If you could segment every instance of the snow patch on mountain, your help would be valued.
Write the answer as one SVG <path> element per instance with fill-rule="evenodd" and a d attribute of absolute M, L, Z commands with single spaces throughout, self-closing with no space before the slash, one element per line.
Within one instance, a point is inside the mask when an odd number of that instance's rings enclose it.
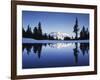
<path fill-rule="evenodd" d="M 53 38 L 58 39 L 64 40 L 64 37 L 68 37 L 70 36 L 66 33 L 62 32 L 52 32 L 48 35 L 55 37 Z"/>

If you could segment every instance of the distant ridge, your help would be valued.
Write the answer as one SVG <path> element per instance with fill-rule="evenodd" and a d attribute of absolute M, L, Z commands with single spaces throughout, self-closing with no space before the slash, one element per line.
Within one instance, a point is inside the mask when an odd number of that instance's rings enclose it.
<path fill-rule="evenodd" d="M 57 38 L 63 40 L 64 40 L 64 37 L 69 37 L 70 38 L 68 34 L 63 32 L 52 32 L 48 35 L 55 37 L 53 38 Z"/>

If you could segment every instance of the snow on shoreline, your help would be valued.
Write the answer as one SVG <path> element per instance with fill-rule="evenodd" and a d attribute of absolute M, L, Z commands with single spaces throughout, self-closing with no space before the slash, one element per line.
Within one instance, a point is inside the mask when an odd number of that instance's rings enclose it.
<path fill-rule="evenodd" d="M 36 40 L 28 38 L 22 38 L 22 43 L 70 43 L 68 42 L 73 43 L 77 42 L 81 43 L 79 42 L 84 43 L 88 43 L 90 41 L 88 40 L 65 40 L 67 41 L 59 40 Z"/>

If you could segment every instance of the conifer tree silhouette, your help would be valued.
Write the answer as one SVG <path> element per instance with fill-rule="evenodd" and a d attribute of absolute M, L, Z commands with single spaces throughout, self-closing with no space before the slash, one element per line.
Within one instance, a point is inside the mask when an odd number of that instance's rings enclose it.
<path fill-rule="evenodd" d="M 76 16 L 76 19 L 74 27 L 73 26 L 74 31 L 73 31 L 75 34 L 75 39 L 78 39 L 78 30 L 79 32 L 78 24 L 78 20 Z"/>
<path fill-rule="evenodd" d="M 85 27 L 84 25 L 80 33 L 80 39 L 83 40 L 89 39 L 89 34 L 88 27 L 86 30 Z"/>

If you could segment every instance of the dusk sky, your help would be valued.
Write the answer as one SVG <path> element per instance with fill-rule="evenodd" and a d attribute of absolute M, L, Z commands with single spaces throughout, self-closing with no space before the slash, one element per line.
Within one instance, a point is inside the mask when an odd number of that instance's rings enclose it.
<path fill-rule="evenodd" d="M 75 24 L 76 16 L 78 19 L 79 29 L 81 30 L 84 24 L 85 28 L 89 28 L 89 14 L 75 13 L 67 13 L 53 12 L 42 12 L 28 11 L 22 11 L 22 24 L 25 30 L 26 30 L 28 25 L 30 25 L 31 28 L 34 29 L 34 27 L 37 27 L 38 23 L 41 22 L 43 33 L 59 32 L 64 32 L 71 36 L 75 35 L 74 34 L 73 31 L 73 27 Z"/>

